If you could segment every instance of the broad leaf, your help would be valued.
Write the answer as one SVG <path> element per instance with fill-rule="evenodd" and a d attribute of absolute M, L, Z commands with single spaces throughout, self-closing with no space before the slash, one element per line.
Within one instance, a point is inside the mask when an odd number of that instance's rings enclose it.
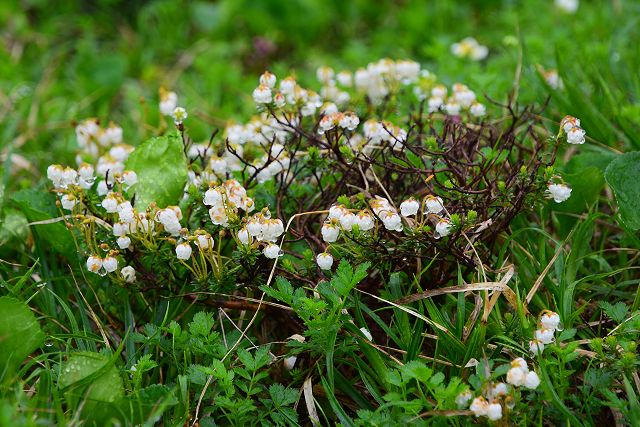
<path fill-rule="evenodd" d="M 20 191 L 14 194 L 11 199 L 30 222 L 44 221 L 61 216 L 56 209 L 55 196 L 41 189 L 32 188 Z M 69 230 L 65 226 L 63 221 L 32 226 L 32 230 L 38 238 L 47 243 L 47 246 L 60 253 L 69 256 L 75 252 L 75 247 L 72 236 Z"/>
<path fill-rule="evenodd" d="M 126 169 L 135 171 L 138 177 L 138 183 L 129 190 L 135 192 L 136 206 L 140 209 L 145 209 L 152 202 L 156 202 L 159 207 L 164 207 L 177 204 L 182 195 L 187 176 L 187 162 L 181 138 L 178 134 L 172 134 L 150 139 L 138 147 L 129 157 L 126 164 Z"/>
<path fill-rule="evenodd" d="M 78 352 L 70 355 L 68 361 L 61 366 L 58 382 L 58 387 L 63 391 L 68 404 L 72 408 L 79 408 L 82 404 L 82 418 L 94 421 L 100 425 L 106 425 L 106 421 L 118 415 L 113 410 L 113 403 L 124 395 L 123 383 L 117 368 L 111 364 L 111 359 L 101 354 L 89 352 Z"/>
<path fill-rule="evenodd" d="M 622 221 L 629 227 L 634 230 L 640 229 L 640 152 L 629 152 L 618 157 L 610 163 L 605 172 L 605 177 L 607 182 L 613 190 L 619 207 L 619 211 Z"/>
<path fill-rule="evenodd" d="M 44 335 L 36 318 L 27 305 L 22 302 L 10 297 L 5 296 L 0 298 L 0 312 L 2 315 L 2 321 L 0 321 L 0 366 L 2 369 L 0 376 L 4 379 L 10 378 L 26 357 L 39 347 L 42 343 L 44 339 Z"/>

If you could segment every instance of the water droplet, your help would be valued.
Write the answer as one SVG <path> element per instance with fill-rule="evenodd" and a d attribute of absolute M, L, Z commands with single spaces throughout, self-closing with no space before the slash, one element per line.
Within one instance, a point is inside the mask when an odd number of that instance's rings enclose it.
<path fill-rule="evenodd" d="M 104 277 L 107 273 L 106 269 L 103 266 L 97 273 L 99 276 Z"/>
<path fill-rule="evenodd" d="M 53 341 L 48 340 L 46 341 L 45 341 L 44 345 L 47 347 L 52 347 L 54 345 Z"/>

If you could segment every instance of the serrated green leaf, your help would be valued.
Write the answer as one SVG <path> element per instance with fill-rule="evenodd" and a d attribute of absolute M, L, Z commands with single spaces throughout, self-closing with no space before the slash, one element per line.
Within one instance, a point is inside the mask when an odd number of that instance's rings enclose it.
<path fill-rule="evenodd" d="M 197 312 L 194 316 L 192 321 L 188 325 L 189 332 L 193 335 L 201 336 L 205 337 L 208 336 L 215 322 L 211 313 L 201 312 Z"/>
<path fill-rule="evenodd" d="M 627 315 L 629 310 L 627 306 L 624 302 L 619 302 L 613 305 L 608 302 L 604 301 L 600 301 L 599 305 L 606 315 L 611 319 L 618 323 L 620 323 L 624 320 Z"/>

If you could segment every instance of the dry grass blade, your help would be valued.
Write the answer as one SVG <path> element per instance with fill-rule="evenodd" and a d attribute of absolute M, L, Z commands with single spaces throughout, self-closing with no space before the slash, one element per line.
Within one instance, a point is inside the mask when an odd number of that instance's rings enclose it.
<path fill-rule="evenodd" d="M 439 324 L 417 312 L 407 307 L 400 305 L 400 303 L 390 301 L 367 292 L 356 288 L 358 292 L 365 294 L 378 300 L 384 302 L 401 310 L 413 316 L 422 320 L 428 324 L 433 326 L 438 329 L 446 333 L 449 333 L 449 330 L 445 327 Z"/>
<path fill-rule="evenodd" d="M 405 297 L 400 299 L 395 302 L 397 304 L 407 304 L 424 299 L 446 294 L 451 294 L 463 292 L 484 290 L 489 291 L 496 291 L 504 293 L 507 299 L 514 307 L 517 303 L 517 297 L 511 288 L 507 286 L 507 282 L 510 280 L 514 273 L 513 268 L 511 268 L 499 282 L 483 282 L 466 285 L 461 285 L 432 290 L 428 290 L 423 292 Z"/>
<path fill-rule="evenodd" d="M 309 419 L 314 426 L 320 426 L 320 421 L 319 416 L 316 408 L 314 399 L 313 395 L 313 391 L 312 378 L 308 376 L 304 383 L 303 388 L 304 396 Z"/>

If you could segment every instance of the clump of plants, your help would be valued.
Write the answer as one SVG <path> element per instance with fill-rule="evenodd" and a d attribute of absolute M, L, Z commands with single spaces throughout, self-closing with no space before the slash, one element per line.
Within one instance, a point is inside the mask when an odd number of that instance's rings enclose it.
<path fill-rule="evenodd" d="M 335 259 L 372 263 L 393 262 L 396 271 L 415 272 L 426 262 L 438 262 L 430 275 L 435 284 L 447 282 L 459 266 L 474 270 L 488 260 L 497 241 L 517 214 L 531 210 L 544 200 L 545 192 L 561 203 L 571 192 L 552 168 L 558 144 L 565 138 L 570 143 L 584 142 L 584 134 L 572 131 L 577 119 L 568 118 L 557 139 L 547 136 L 531 107 L 519 111 L 492 104 L 493 119 L 471 89 L 458 82 L 448 89 L 418 63 L 385 59 L 353 72 L 320 68 L 316 74 L 321 86 L 315 91 L 299 84 L 293 77 L 279 78 L 265 71 L 252 95 L 259 114 L 243 124 L 233 123 L 204 142 L 193 141 L 188 134 L 188 112 L 177 104 L 177 95 L 164 89 L 160 93 L 160 113 L 171 116 L 177 129 L 135 147 L 124 143 L 123 130 L 113 123 L 103 127 L 95 118 L 83 121 L 75 128 L 80 149 L 77 167 L 51 165 L 47 171 L 65 218 L 86 258 L 87 271 L 108 277 L 122 286 L 141 288 L 184 288 L 231 291 L 260 285 L 274 260 L 288 254 L 277 273 L 312 283 L 332 268 Z"/>
<path fill-rule="evenodd" d="M 555 394 L 544 381 L 579 355 L 570 330 L 563 332 L 559 314 L 548 310 L 532 323 L 529 303 L 535 292 L 525 297 L 513 283 L 514 267 L 501 263 L 512 225 L 549 204 L 566 202 L 572 190 L 553 165 L 562 144 L 584 144 L 586 135 L 577 118 L 565 116 L 555 136 L 545 128 L 538 110 L 484 99 L 461 82 L 447 87 L 416 62 L 384 59 L 352 72 L 320 67 L 313 89 L 294 78 L 263 73 L 252 95 L 257 115 L 216 130 L 204 141 L 194 139 L 188 130 L 191 117 L 176 93 L 163 88 L 159 91 L 160 124 L 147 124 L 159 134 L 140 144 L 131 144 L 121 127 L 92 118 L 79 122 L 75 130 L 79 149 L 75 166 L 52 164 L 47 170 L 60 215 L 73 236 L 81 261 L 84 280 L 100 294 L 124 297 L 130 310 L 142 313 L 125 340 L 129 353 L 122 369 L 130 378 L 118 382 L 118 350 L 106 345 L 99 357 L 73 352 L 58 362 L 59 384 L 73 413 L 89 417 L 78 405 L 83 396 L 109 410 L 91 414 L 93 422 L 172 419 L 182 423 L 292 425 L 308 420 L 313 424 L 374 425 L 430 424 L 431 420 L 464 424 L 473 419 L 491 422 L 527 422 L 543 412 L 553 420 L 574 415 L 556 400 L 551 410 L 530 403 Z M 94 394 L 86 378 L 115 384 L 116 393 Z M 198 311 L 183 329 L 179 321 L 193 306 L 218 308 L 218 312 Z M 496 314 L 500 294 L 509 302 L 503 317 Z M 627 364 L 613 368 L 618 374 L 638 362 L 626 352 Z M 81 376 L 64 373 L 86 358 Z M 183 308 L 168 316 L 172 303 Z M 604 356 L 606 345 L 595 345 Z"/>

